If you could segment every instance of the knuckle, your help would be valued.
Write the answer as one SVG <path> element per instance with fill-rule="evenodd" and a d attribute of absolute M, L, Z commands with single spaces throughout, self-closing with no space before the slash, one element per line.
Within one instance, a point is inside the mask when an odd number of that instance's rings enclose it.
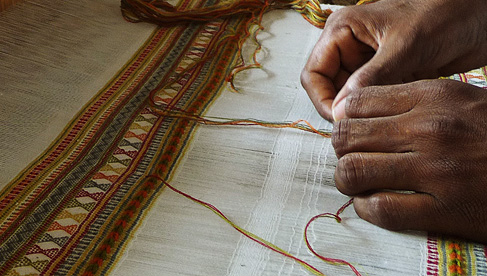
<path fill-rule="evenodd" d="M 427 104 L 435 106 L 439 103 L 445 103 L 448 101 L 452 100 L 450 90 L 454 90 L 455 88 L 451 86 L 457 81 L 445 80 L 440 79 L 433 81 L 427 80 L 423 80 L 417 81 L 418 87 L 420 87 L 422 98 L 423 101 Z"/>
<path fill-rule="evenodd" d="M 324 26 L 327 27 L 327 25 L 330 27 L 342 20 L 347 18 L 349 15 L 349 11 L 348 13 L 349 8 L 346 7 L 335 11 L 329 16 L 327 20 L 327 24 Z"/>
<path fill-rule="evenodd" d="M 458 138 L 465 129 L 466 128 L 465 123 L 462 119 L 457 116 L 441 115 L 435 115 L 437 116 L 432 116 L 428 119 L 423 121 L 423 123 L 419 130 L 422 134 L 428 138 L 433 138 L 437 141 L 454 141 L 456 140 L 451 138 Z"/>
<path fill-rule="evenodd" d="M 300 81 L 303 88 L 307 89 L 309 80 L 309 72 L 306 66 L 301 72 L 300 77 Z"/>
<path fill-rule="evenodd" d="M 363 105 L 365 100 L 366 93 L 364 93 L 364 89 L 355 89 L 353 92 L 348 95 L 346 101 L 345 110 L 346 114 L 352 115 L 356 114 L 360 114 L 363 109 Z"/>
<path fill-rule="evenodd" d="M 346 26 L 354 25 L 355 22 L 362 17 L 362 13 L 359 11 L 358 6 L 349 6 L 338 10 L 334 11 L 328 18 L 325 25 L 325 30 L 336 30 Z"/>
<path fill-rule="evenodd" d="M 373 196 L 370 200 L 370 212 L 373 217 L 372 219 L 373 223 L 383 228 L 390 230 L 400 230 L 401 226 L 399 222 L 401 221 L 398 210 L 391 197 L 387 195 L 381 196 Z"/>
<path fill-rule="evenodd" d="M 361 156 L 357 154 L 352 155 L 346 155 L 341 158 L 338 162 L 335 174 L 335 180 L 337 189 L 342 193 L 348 195 L 356 195 L 359 191 L 358 189 L 363 180 L 364 172 L 364 168 Z"/>
<path fill-rule="evenodd" d="M 332 134 L 332 144 L 334 148 L 337 155 L 342 156 L 347 153 L 346 152 L 346 147 L 348 142 L 351 124 L 349 119 L 342 119 L 337 122 L 335 122 L 333 127 Z"/>
<path fill-rule="evenodd" d="M 306 65 L 301 72 L 299 79 L 301 81 L 301 85 L 308 94 L 310 93 L 310 89 L 312 88 L 311 79 L 310 81 L 311 76 L 310 71 L 308 67 L 308 65 Z"/>
<path fill-rule="evenodd" d="M 350 6 L 338 10 L 332 13 L 330 17 L 331 18 L 335 18 L 332 20 L 342 19 L 346 20 L 347 19 L 353 18 L 357 15 L 356 14 L 354 6 Z"/>

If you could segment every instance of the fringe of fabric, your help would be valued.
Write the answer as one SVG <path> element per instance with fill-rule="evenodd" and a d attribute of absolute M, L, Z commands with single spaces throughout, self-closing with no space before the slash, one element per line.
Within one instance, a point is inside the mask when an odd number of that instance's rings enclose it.
<path fill-rule="evenodd" d="M 159 25 L 178 24 L 193 22 L 208 22 L 237 15 L 248 15 L 254 18 L 263 13 L 277 9 L 292 9 L 302 14 L 305 19 L 316 27 L 323 28 L 326 20 L 331 13 L 331 10 L 322 10 L 318 0 L 238 0 L 230 3 L 226 2 L 222 2 L 211 6 L 202 7 L 180 10 L 174 6 L 163 0 L 122 0 L 121 3 L 122 14 L 127 21 L 134 22 L 151 22 Z"/>
<path fill-rule="evenodd" d="M 128 21 L 133 23 L 144 22 L 148 22 L 164 26 L 170 26 L 180 24 L 186 24 L 192 22 L 204 23 L 227 19 L 238 16 L 244 16 L 246 21 L 246 30 L 244 34 L 232 34 L 224 38 L 220 43 L 224 43 L 228 41 L 237 40 L 238 45 L 240 60 L 233 68 L 232 72 L 225 78 L 230 85 L 232 91 L 238 91 L 233 82 L 236 74 L 242 71 L 253 68 L 261 68 L 261 64 L 257 60 L 256 55 L 262 49 L 257 37 L 258 32 L 263 29 L 261 24 L 263 15 L 269 11 L 279 9 L 291 9 L 300 13 L 304 19 L 316 27 L 323 28 L 327 19 L 332 12 L 330 9 L 322 10 L 318 0 L 241 0 L 217 2 L 216 4 L 200 7 L 195 7 L 189 8 L 171 5 L 168 1 L 162 0 L 121 0 L 121 9 L 123 17 Z M 247 38 L 251 38 L 257 46 L 254 52 L 252 61 L 249 65 L 245 62 L 241 52 L 243 45 Z M 379 0 L 359 0 L 357 5 L 375 2 Z M 204 57 L 194 65 L 205 60 Z M 220 48 L 216 47 L 213 50 Z"/>
<path fill-rule="evenodd" d="M 323 28 L 327 19 L 332 12 L 330 9 L 322 10 L 318 0 L 239 0 L 231 2 L 221 2 L 214 5 L 188 9 L 180 9 L 163 0 L 121 0 L 121 7 L 122 13 L 125 19 L 130 22 L 148 22 L 160 25 L 171 25 L 192 22 L 208 22 L 237 15 L 248 15 L 252 18 L 257 18 L 260 14 L 277 9 L 292 9 L 298 12 L 311 24 L 319 28 Z M 356 5 L 372 3 L 379 0 L 362 0 L 356 1 Z"/>

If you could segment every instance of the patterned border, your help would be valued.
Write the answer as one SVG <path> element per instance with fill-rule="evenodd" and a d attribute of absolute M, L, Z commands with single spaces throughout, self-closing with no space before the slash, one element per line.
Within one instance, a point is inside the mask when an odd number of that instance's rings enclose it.
<path fill-rule="evenodd" d="M 185 120 L 176 120 L 157 115 L 149 108 L 148 97 L 151 90 L 158 89 L 156 100 L 200 114 L 216 96 L 225 83 L 225 78 L 236 58 L 237 48 L 236 42 L 225 43 L 215 56 L 204 62 L 200 62 L 209 50 L 231 31 L 243 34 L 247 18 L 242 17 L 201 25 L 196 24 L 169 28 L 158 28 L 119 73 L 94 97 L 65 129 L 63 133 L 45 152 L 2 191 L 0 195 L 0 275 L 104 275 L 109 271 L 153 200 L 164 186 L 146 177 L 152 173 L 166 178 L 176 165 L 188 142 L 195 124 Z M 186 0 L 179 8 L 204 3 Z M 166 88 L 163 83 L 174 83 Z"/>

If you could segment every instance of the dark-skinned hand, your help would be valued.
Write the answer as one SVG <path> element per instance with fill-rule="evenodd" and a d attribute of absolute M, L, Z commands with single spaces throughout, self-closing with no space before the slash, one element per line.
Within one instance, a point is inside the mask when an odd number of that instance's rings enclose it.
<path fill-rule="evenodd" d="M 303 85 L 319 113 L 328 120 L 332 120 L 332 104 L 336 121 L 344 116 L 344 98 L 354 89 L 371 85 L 403 83 L 428 78 L 436 78 L 470 70 L 487 64 L 487 0 L 382 0 L 372 4 L 347 7 L 333 13 L 327 21 L 323 32 L 302 72 L 301 79 Z"/>
<path fill-rule="evenodd" d="M 381 227 L 394 230 L 423 230 L 452 235 L 487 243 L 487 90 L 453 80 L 426 80 L 406 84 L 358 88 L 352 91 L 345 101 L 345 118 L 335 123 L 332 138 L 333 145 L 339 158 L 335 174 L 336 187 L 343 193 L 354 197 L 354 206 L 357 214 L 364 219 Z M 399 193 L 395 191 L 412 191 L 415 193 Z"/>

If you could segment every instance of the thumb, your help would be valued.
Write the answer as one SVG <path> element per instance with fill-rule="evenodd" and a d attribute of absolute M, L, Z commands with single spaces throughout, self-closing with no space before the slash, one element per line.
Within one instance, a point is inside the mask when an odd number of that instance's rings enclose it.
<path fill-rule="evenodd" d="M 332 104 L 332 112 L 334 120 L 336 121 L 347 117 L 345 111 L 346 97 L 358 89 L 369 86 L 377 85 L 401 83 L 402 77 L 398 69 L 398 58 L 394 55 L 394 51 L 389 51 L 379 48 L 376 54 L 366 63 L 352 74 L 335 98 Z"/>

